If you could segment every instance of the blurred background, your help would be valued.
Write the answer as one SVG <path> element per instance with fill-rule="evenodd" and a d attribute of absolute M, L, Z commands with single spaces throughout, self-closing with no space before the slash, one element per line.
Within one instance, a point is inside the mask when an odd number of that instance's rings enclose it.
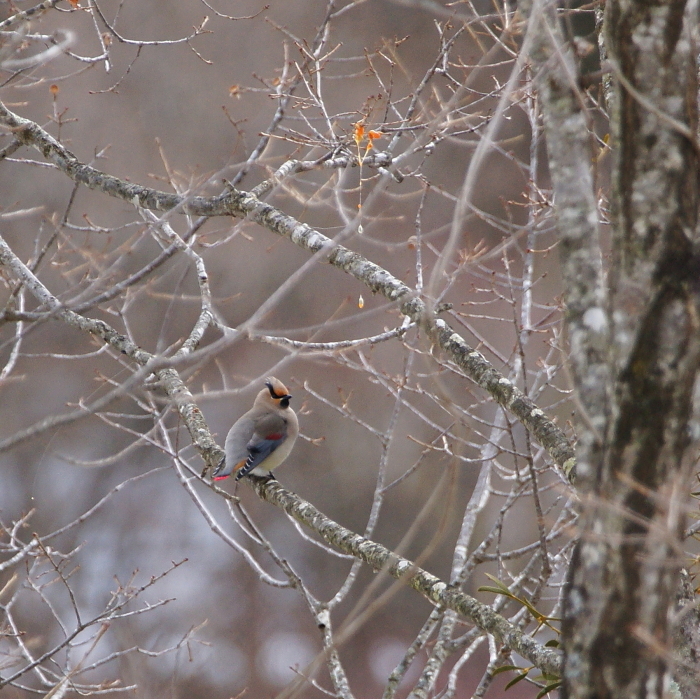
<path fill-rule="evenodd" d="M 517 54 L 518 35 L 504 30 L 507 7 L 477 3 L 483 21 L 468 23 L 466 5 L 373 2 L 247 1 L 82 0 L 74 7 L 65 1 L 4 37 L 2 102 L 12 111 L 41 125 L 85 164 L 154 189 L 214 195 L 228 183 L 250 191 L 289 159 L 312 160 L 328 155 L 391 153 L 390 167 L 317 168 L 289 177 L 266 194 L 267 201 L 388 270 L 430 301 L 453 304 L 443 318 L 567 430 L 569 380 L 562 366 L 557 259 L 537 105 L 525 76 L 503 94 Z M 85 417 L 36 434 L 0 452 L 0 518 L 4 527 L 0 585 L 3 610 L 0 675 L 6 679 L 77 631 L 74 643 L 0 691 L 8 699 L 43 692 L 69 672 L 92 693 L 137 685 L 137 696 L 307 696 L 323 695 L 307 681 L 294 685 L 322 650 L 321 634 L 300 590 L 271 585 L 209 525 L 201 507 L 277 582 L 286 576 L 262 546 L 245 534 L 251 527 L 204 483 L 193 483 L 200 507 L 184 487 L 168 451 L 174 451 L 198 473 L 203 465 L 163 393 L 138 386 L 97 412 L 88 407 L 133 373 L 133 363 L 57 319 L 1 325 L 0 440 L 85 405 Z M 374 515 L 370 536 L 447 581 L 468 504 L 478 517 L 466 545 L 472 557 L 464 590 L 491 604 L 486 572 L 536 593 L 544 610 L 555 610 L 567 554 L 566 489 L 537 444 L 414 328 L 388 340 L 338 351 L 280 345 L 269 338 L 321 343 L 368 338 L 402 325 L 399 309 L 345 274 L 251 222 L 215 217 L 197 229 L 192 248 L 204 261 L 220 324 L 247 331 L 215 356 L 196 357 L 179 368 L 219 443 L 271 374 L 289 386 L 303 435 L 278 477 L 282 483 L 343 525 L 362 534 Z M 75 185 L 35 151 L 20 147 L 0 164 L 2 236 L 56 297 L 90 317 L 103 319 L 149 352 L 171 354 L 190 332 L 202 306 L 194 261 L 180 252 L 107 301 L 93 299 L 150 263 L 165 246 L 129 203 Z M 425 599 L 363 568 L 331 608 L 340 657 L 356 697 L 377 696 L 432 610 Z M 249 518 L 320 602 L 335 599 L 353 565 L 304 539 L 287 517 L 240 484 L 236 491 Z M 468 697 L 483 679 L 489 644 L 474 637 L 453 645 L 435 690 Z M 45 310 L 4 270 L 3 305 L 31 312 Z M 406 696 L 420 676 L 433 641 L 416 658 L 396 696 Z M 129 615 L 90 625 L 109 605 L 128 598 Z M 552 573 L 542 577 L 538 545 L 550 534 Z M 167 220 L 185 237 L 195 222 L 177 214 Z M 369 151 L 355 124 L 380 133 Z M 536 696 L 538 689 L 521 682 L 507 696 Z M 323 662 L 311 672 L 322 688 L 331 687 Z M 13 560 L 37 533 L 44 544 Z M 3 19 L 32 3 L 2 4 Z M 208 329 L 202 348 L 223 336 L 222 328 Z M 540 524 L 530 478 L 538 472 Z M 48 61 L 40 56 L 65 40 L 65 50 Z M 488 135 L 472 178 L 467 177 L 473 156 Z M 509 676 L 501 675 L 489 691 L 499 697 Z M 459 621 L 452 636 L 459 638 L 471 628 Z M 483 497 L 470 500 L 480 475 Z M 504 610 L 520 619 L 522 607 L 512 604 Z M 269 307 L 251 326 L 250 318 L 266 302 Z M 350 634 L 342 631 L 367 610 Z"/>

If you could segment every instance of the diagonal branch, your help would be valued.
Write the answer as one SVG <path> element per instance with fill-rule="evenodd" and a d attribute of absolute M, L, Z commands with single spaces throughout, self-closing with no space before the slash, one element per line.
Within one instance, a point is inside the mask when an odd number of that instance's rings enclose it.
<path fill-rule="evenodd" d="M 142 367 L 146 367 L 145 376 L 155 371 L 161 384 L 169 397 L 173 402 L 187 427 L 193 442 L 204 460 L 212 466 L 219 463 L 223 457 L 223 453 L 214 440 L 191 393 L 175 369 L 169 366 L 170 360 L 158 357 L 142 349 L 102 320 L 88 318 L 66 308 L 14 253 L 4 240 L 0 237 L 0 265 L 8 268 L 42 304 L 46 305 L 57 317 L 70 325 L 100 338 L 107 344 L 133 360 Z M 33 426 L 27 434 L 34 437 L 38 432 L 55 425 L 56 421 L 50 419 Z M 8 440 L 3 446 L 10 446 L 21 440 L 15 438 Z M 108 397 L 117 397 L 120 391 L 112 391 Z"/>
<path fill-rule="evenodd" d="M 482 631 L 492 635 L 500 642 L 531 662 L 535 666 L 545 673 L 558 676 L 561 672 L 561 654 L 537 642 L 488 606 L 443 581 L 381 545 L 349 530 L 327 517 L 311 504 L 285 488 L 277 481 L 254 478 L 249 479 L 260 498 L 279 507 L 297 520 L 317 533 L 327 542 L 342 551 L 360 559 L 376 571 L 382 570 L 413 588 L 432 603 L 452 610 L 469 619 Z"/>
<path fill-rule="evenodd" d="M 569 478 L 573 480 L 575 461 L 574 450 L 564 432 L 527 396 L 502 374 L 479 352 L 474 349 L 443 320 L 436 317 L 412 289 L 381 267 L 361 255 L 335 243 L 325 235 L 249 193 L 230 189 L 222 194 L 210 197 L 166 193 L 124 181 L 83 164 L 38 124 L 14 114 L 0 102 L 0 122 L 10 128 L 23 143 L 38 150 L 74 181 L 147 209 L 207 216 L 231 216 L 252 220 L 272 232 L 287 238 L 296 245 L 314 254 L 327 255 L 327 262 L 349 274 L 392 302 L 400 302 L 400 311 L 412 321 L 420 325 L 435 344 L 439 347 L 469 376 L 502 406 L 513 414 L 530 432 L 538 443 L 544 447 Z"/>

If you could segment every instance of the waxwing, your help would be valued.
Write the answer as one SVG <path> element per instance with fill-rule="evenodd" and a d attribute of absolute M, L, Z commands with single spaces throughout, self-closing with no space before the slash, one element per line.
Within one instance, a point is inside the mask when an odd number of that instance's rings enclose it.
<path fill-rule="evenodd" d="M 225 459 L 218 465 L 213 474 L 213 480 L 220 480 L 230 476 L 234 471 L 236 480 L 251 473 L 260 476 L 273 477 L 271 472 L 289 456 L 298 435 L 298 420 L 296 414 L 289 406 L 291 396 L 286 388 L 276 377 L 268 377 L 265 383 L 265 388 L 258 393 L 252 408 L 235 422 L 228 433 L 225 443 Z"/>

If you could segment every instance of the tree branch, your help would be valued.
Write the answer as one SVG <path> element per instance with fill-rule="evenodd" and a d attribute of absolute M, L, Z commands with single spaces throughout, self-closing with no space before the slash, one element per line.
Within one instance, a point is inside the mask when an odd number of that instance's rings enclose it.
<path fill-rule="evenodd" d="M 207 464 L 211 466 L 217 465 L 225 455 L 215 442 L 191 393 L 174 368 L 162 366 L 169 363 L 168 358 L 160 358 L 142 349 L 102 320 L 88 318 L 64 307 L 61 303 L 14 253 L 4 240 L 0 237 L 0 264 L 11 270 L 17 279 L 21 281 L 37 299 L 55 313 L 56 317 L 72 326 L 96 336 L 143 367 L 147 367 L 149 372 L 155 371 L 161 384 L 169 397 L 173 401 L 189 432 L 193 443 Z M 46 426 L 53 425 L 50 419 Z"/>
<path fill-rule="evenodd" d="M 312 505 L 284 487 L 277 481 L 254 477 L 248 479 L 261 499 L 275 505 L 315 532 L 331 545 L 363 561 L 377 571 L 383 571 L 413 588 L 432 603 L 452 610 L 469 619 L 481 630 L 492 635 L 501 643 L 512 649 L 547 674 L 559 675 L 561 671 L 561 654 L 538 643 L 488 606 L 443 581 L 381 545 L 349 530 L 327 517 Z"/>
<path fill-rule="evenodd" d="M 13 113 L 0 102 L 0 121 L 10 127 L 25 144 L 34 147 L 76 182 L 147 209 L 208 216 L 232 216 L 251 220 L 312 253 L 327 254 L 327 261 L 363 283 L 374 293 L 380 293 L 391 302 L 400 302 L 400 309 L 403 314 L 421 326 L 434 343 L 444 351 L 460 368 L 525 426 L 570 479 L 574 477 L 575 457 L 573 447 L 564 433 L 535 403 L 502 374 L 479 352 L 474 349 L 443 320 L 435 317 L 415 291 L 381 267 L 361 255 L 335 243 L 325 235 L 248 193 L 231 189 L 220 195 L 209 197 L 171 194 L 129 183 L 83 164 L 40 126 Z"/>

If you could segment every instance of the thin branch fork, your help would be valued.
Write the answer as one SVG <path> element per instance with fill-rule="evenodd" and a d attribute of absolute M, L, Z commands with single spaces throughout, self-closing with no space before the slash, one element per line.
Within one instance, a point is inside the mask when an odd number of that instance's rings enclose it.
<path fill-rule="evenodd" d="M 213 439 L 206 425 L 202 414 L 191 393 L 174 368 L 168 366 L 169 360 L 158 357 L 144 350 L 102 320 L 88 318 L 64 307 L 58 300 L 14 253 L 6 242 L 0 236 L 0 265 L 11 269 L 16 278 L 23 282 L 33 295 L 66 323 L 98 337 L 112 347 L 147 369 L 144 375 L 154 371 L 167 394 L 173 402 L 186 425 L 192 440 L 205 462 L 211 465 L 218 464 L 223 457 L 223 452 Z"/>

